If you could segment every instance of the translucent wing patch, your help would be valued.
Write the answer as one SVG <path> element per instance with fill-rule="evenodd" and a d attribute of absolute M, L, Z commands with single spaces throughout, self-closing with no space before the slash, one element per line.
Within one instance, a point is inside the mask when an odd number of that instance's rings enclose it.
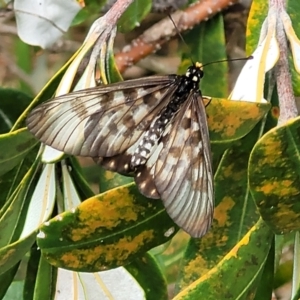
<path fill-rule="evenodd" d="M 138 140 L 145 130 L 150 124 L 153 118 L 168 102 L 176 88 L 176 84 L 177 76 L 153 76 L 153 77 L 131 80 L 107 86 L 88 89 L 61 96 L 44 103 L 33 110 L 29 115 L 27 119 L 27 125 L 29 130 L 42 142 L 58 150 L 74 155 L 97 157 L 111 157 L 122 153 L 129 148 Z"/>
<path fill-rule="evenodd" d="M 210 147 L 205 110 L 201 97 L 192 92 L 186 102 L 174 119 L 168 126 L 165 131 L 161 141 L 147 163 L 147 168 L 144 168 L 141 173 L 136 175 L 136 181 L 141 193 L 151 198 L 151 193 L 160 195 L 161 198 L 170 217 L 183 229 L 189 233 L 192 237 L 200 237 L 204 235 L 210 227 L 212 221 L 214 200 L 213 181 L 213 176 L 211 165 Z"/>

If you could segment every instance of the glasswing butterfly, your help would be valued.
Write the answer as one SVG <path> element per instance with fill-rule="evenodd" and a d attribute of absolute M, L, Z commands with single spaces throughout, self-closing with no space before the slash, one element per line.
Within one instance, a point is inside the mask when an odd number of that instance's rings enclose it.
<path fill-rule="evenodd" d="M 31 111 L 27 119 L 28 129 L 43 143 L 68 154 L 91 157 L 106 169 L 123 174 L 133 176 L 141 194 L 149 198 L 161 198 L 167 212 L 177 225 L 194 237 L 201 237 L 207 232 L 211 225 L 213 215 L 214 201 L 213 175 L 211 163 L 211 153 L 205 106 L 199 88 L 199 84 L 203 75 L 202 64 L 196 63 L 189 67 L 184 75 L 153 76 L 100 86 L 74 92 L 49 100 Z"/>

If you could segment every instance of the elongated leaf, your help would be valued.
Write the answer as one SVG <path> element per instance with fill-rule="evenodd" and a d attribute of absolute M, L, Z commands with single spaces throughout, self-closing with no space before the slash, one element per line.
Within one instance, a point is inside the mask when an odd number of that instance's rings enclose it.
<path fill-rule="evenodd" d="M 44 255 L 51 264 L 73 270 L 93 272 L 127 264 L 148 250 L 155 246 L 165 242 L 171 238 L 176 231 L 176 226 L 166 213 L 162 204 L 160 201 L 150 200 L 140 195 L 135 185 L 130 185 L 117 188 L 89 199 L 80 204 L 75 211 L 64 213 L 56 217 L 42 226 L 37 241 Z"/>
<path fill-rule="evenodd" d="M 0 176 L 4 174 L 12 169 L 23 160 L 23 159 L 28 153 L 38 142 L 34 136 L 25 128 L 12 132 L 0 135 L 0 147 L 1 151 L 0 156 Z"/>
<path fill-rule="evenodd" d="M 26 254 L 29 250 L 32 245 L 35 241 L 36 235 L 36 233 L 33 233 L 33 234 L 29 236 L 22 240 L 12 243 L 7 246 L 3 247 L 0 248 L 0 275 L 5 273 L 6 272 L 21 260 Z"/>
<path fill-rule="evenodd" d="M 84 177 L 82 169 L 77 160 L 75 157 L 69 157 L 66 159 L 66 163 L 69 169 L 69 173 L 72 179 L 81 200 L 84 200 L 94 195 L 94 193 L 91 189 L 90 185 Z"/>
<path fill-rule="evenodd" d="M 274 287 L 274 262 L 275 256 L 274 258 L 275 252 L 275 244 L 274 239 L 273 239 L 269 254 L 266 262 L 264 268 L 263 272 L 261 276 L 261 279 L 258 285 L 258 286 L 254 300 L 268 299 L 272 299 L 272 294 Z"/>
<path fill-rule="evenodd" d="M 270 103 L 256 103 L 244 101 L 231 101 L 223 99 L 212 99 L 206 109 L 209 129 L 210 131 L 210 139 L 212 143 L 216 142 L 223 143 L 239 139 L 249 133 L 262 118 L 270 108 Z"/>
<path fill-rule="evenodd" d="M 293 55 L 290 55 L 289 63 L 292 76 L 293 91 L 294 91 L 295 96 L 299 96 L 300 94 L 300 77 L 299 70 L 298 68 L 298 73 L 295 68 L 295 64 L 299 65 L 299 59 L 300 55 L 299 51 L 300 27 L 298 21 L 297 22 L 299 15 L 300 3 L 299 2 L 294 0 L 290 1 L 287 2 L 286 10 L 287 9 L 288 14 L 291 19 L 292 23 L 292 27 L 295 32 L 296 37 L 295 35 L 294 40 L 289 41 L 291 46 L 295 46 L 295 43 L 297 43 L 297 46 L 292 48 L 294 48 Z"/>
<path fill-rule="evenodd" d="M 249 55 L 253 52 L 257 45 L 259 38 L 261 27 L 268 13 L 268 4 L 266 1 L 260 0 L 253 0 L 249 14 L 248 20 L 247 23 L 247 29 L 246 33 L 247 39 L 246 48 L 248 56 Z"/>
<path fill-rule="evenodd" d="M 58 269 L 52 266 L 41 256 L 39 260 L 37 275 L 34 288 L 34 295 L 33 300 L 46 299 L 53 299 L 55 294 L 55 288 L 57 283 L 56 281 L 58 274 Z M 63 281 L 65 285 L 67 283 Z"/>
<path fill-rule="evenodd" d="M 32 196 L 34 189 L 34 184 L 32 185 L 33 180 L 38 168 L 39 164 L 37 161 L 29 170 L 24 177 L 18 186 L 14 191 L 10 197 L 0 211 L 0 247 L 6 246 L 8 243 L 16 241 L 20 235 L 23 229 L 24 221 L 24 216 L 28 207 L 30 197 Z M 20 222 L 20 225 L 17 223 Z"/>
<path fill-rule="evenodd" d="M 1 284 L 0 287 L 0 298 L 3 299 L 5 294 L 6 294 L 7 290 L 11 284 L 16 273 L 19 267 L 19 263 L 17 263 L 17 264 L 2 274 L 0 276 L 0 280 Z"/>
<path fill-rule="evenodd" d="M 300 140 L 299 132 L 300 128 L 300 118 L 296 118 L 287 123 L 282 126 L 272 129 L 259 140 L 252 151 L 249 163 L 249 183 L 252 194 L 262 217 L 276 233 L 287 233 L 293 230 L 299 230 L 300 226 L 300 212 L 299 205 L 300 183 L 299 176 L 300 162 L 299 158 Z"/>
<path fill-rule="evenodd" d="M 166 299 L 168 298 L 167 291 L 167 284 L 165 279 L 154 258 L 150 254 L 146 253 L 143 257 L 135 259 L 133 262 L 125 267 L 128 272 L 132 274 L 132 275 L 138 282 L 144 290 L 145 294 L 147 300 Z"/>
<path fill-rule="evenodd" d="M 248 297 L 256 292 L 256 279 L 260 279 L 270 248 L 273 235 L 271 231 L 263 221 L 259 220 L 230 252 L 221 260 L 219 264 L 212 269 L 205 275 L 194 282 L 176 296 L 173 300 L 190 299 L 205 299 L 209 300 L 222 299 L 252 299 Z"/>
<path fill-rule="evenodd" d="M 25 175 L 32 166 L 32 165 L 36 158 L 36 155 L 39 147 L 38 145 L 33 149 L 32 149 L 20 163 L 11 170 L 3 175 L 0 179 L 0 207 L 2 208 L 4 204 L 10 197 L 12 193 L 13 193 L 20 183 Z"/>
<path fill-rule="evenodd" d="M 40 161 L 36 160 L 23 179 L 2 208 L 0 212 L 0 242 L 1 246 L 0 251 L 0 274 L 4 273 L 21 259 L 29 249 L 34 242 L 38 226 L 48 218 L 52 211 L 54 198 L 53 189 L 53 174 L 51 177 L 51 170 L 53 166 L 46 167 L 41 176 L 39 182 L 36 187 L 36 176 Z"/>
<path fill-rule="evenodd" d="M 31 197 L 30 198 L 30 202 L 28 206 L 24 220 L 24 224 L 20 235 L 20 239 L 25 238 L 33 232 L 37 230 L 41 223 L 48 219 L 52 213 L 55 201 L 55 191 L 56 193 L 55 182 L 54 165 L 45 165 L 45 166 L 35 187 Z"/>
<path fill-rule="evenodd" d="M 4 300 L 18 299 L 22 299 L 22 293 L 24 281 L 13 281 L 6 294 L 3 299 Z"/>
<path fill-rule="evenodd" d="M 36 278 L 38 271 L 39 262 L 41 254 L 40 250 L 38 250 L 36 246 L 33 246 L 30 250 L 30 254 L 29 259 L 27 264 L 25 281 L 24 284 L 24 288 L 23 293 L 24 299 L 33 299 L 36 280 Z M 46 282 L 46 277 L 45 280 Z M 43 298 L 46 299 L 48 298 Z"/>

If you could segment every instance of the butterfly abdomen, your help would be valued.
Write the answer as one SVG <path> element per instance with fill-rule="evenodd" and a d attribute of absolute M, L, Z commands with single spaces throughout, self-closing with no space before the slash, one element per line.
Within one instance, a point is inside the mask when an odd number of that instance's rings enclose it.
<path fill-rule="evenodd" d="M 181 93 L 183 82 L 182 82 L 175 93 L 174 97 L 162 111 L 158 117 L 154 119 L 152 123 L 149 128 L 149 130 L 145 132 L 144 136 L 140 142 L 133 155 L 131 159 L 131 168 L 135 169 L 139 166 L 145 165 L 148 159 L 151 155 L 155 149 L 167 125 L 168 125 L 179 110 L 182 105 L 185 101 L 187 97 L 182 97 Z"/>

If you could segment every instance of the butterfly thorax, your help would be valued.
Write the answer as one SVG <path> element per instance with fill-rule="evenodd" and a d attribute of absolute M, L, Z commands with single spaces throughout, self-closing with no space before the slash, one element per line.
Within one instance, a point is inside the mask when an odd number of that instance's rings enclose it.
<path fill-rule="evenodd" d="M 200 93 L 199 88 L 200 79 L 203 77 L 203 72 L 200 64 L 198 63 L 190 67 L 189 67 L 185 75 L 177 76 L 176 80 L 178 80 L 177 88 L 172 97 L 170 102 L 167 105 L 153 121 L 148 129 L 145 133 L 134 153 L 131 159 L 131 168 L 134 169 L 145 164 L 158 143 L 165 130 L 167 126 L 172 120 L 182 105 L 188 98 L 189 95 L 192 91 Z"/>

